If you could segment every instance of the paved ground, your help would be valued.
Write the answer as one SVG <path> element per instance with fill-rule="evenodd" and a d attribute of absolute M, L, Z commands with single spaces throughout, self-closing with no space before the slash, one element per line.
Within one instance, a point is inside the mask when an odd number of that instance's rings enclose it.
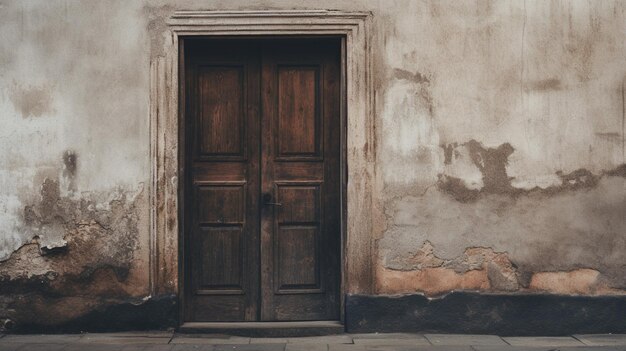
<path fill-rule="evenodd" d="M 535 351 L 565 351 L 582 350 L 626 351 L 626 334 L 618 335 L 577 335 L 565 337 L 502 337 L 491 335 L 412 334 L 347 334 L 317 337 L 285 338 L 254 338 L 218 335 L 183 335 L 170 332 L 128 332 L 130 333 L 59 335 L 0 335 L 0 351 L 162 351 L 351 351 L 420 351 L 424 350 L 455 351 L 494 351 L 498 350 Z"/>

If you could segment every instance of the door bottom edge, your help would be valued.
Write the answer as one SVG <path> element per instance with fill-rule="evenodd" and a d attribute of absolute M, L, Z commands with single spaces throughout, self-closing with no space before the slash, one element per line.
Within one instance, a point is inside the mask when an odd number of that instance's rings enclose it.
<path fill-rule="evenodd" d="M 345 327 L 340 321 L 334 320 L 330 321 L 296 321 L 274 322 L 184 322 L 178 329 L 179 333 L 196 334 L 222 334 L 255 337 L 287 337 L 310 336 L 319 336 L 345 333 Z"/>

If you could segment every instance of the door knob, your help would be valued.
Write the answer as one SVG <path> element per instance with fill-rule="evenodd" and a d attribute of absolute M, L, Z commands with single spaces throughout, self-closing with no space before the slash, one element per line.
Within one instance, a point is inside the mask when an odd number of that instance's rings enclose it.
<path fill-rule="evenodd" d="M 271 194 L 269 193 L 264 193 L 262 196 L 262 200 L 264 205 L 282 206 L 282 204 L 281 203 L 273 202 L 273 198 Z"/>

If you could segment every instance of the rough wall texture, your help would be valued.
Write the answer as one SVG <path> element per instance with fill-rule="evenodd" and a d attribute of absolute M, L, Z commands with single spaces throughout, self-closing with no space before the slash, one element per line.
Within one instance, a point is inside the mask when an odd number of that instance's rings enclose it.
<path fill-rule="evenodd" d="M 368 11 L 373 13 L 372 41 L 376 92 L 376 182 L 370 185 L 375 204 L 373 291 L 381 294 L 416 293 L 435 295 L 462 289 L 513 293 L 538 291 L 571 294 L 621 294 L 626 292 L 626 176 L 624 136 L 624 114 L 626 4 L 621 1 L 457 1 L 360 1 L 318 1 L 313 8 Z M 237 1 L 12 1 L 0 0 L 0 261 L 0 320 L 10 319 L 19 324 L 40 323 L 57 324 L 83 316 L 100 307 L 150 299 L 148 185 L 150 180 L 149 99 L 150 60 L 163 55 L 168 34 L 165 19 L 177 9 L 290 9 L 304 6 L 291 0 Z"/>
<path fill-rule="evenodd" d="M 149 178 L 148 99 L 149 40 L 145 35 L 147 21 L 137 20 L 142 4 L 119 4 L 100 2 L 48 1 L 1 1 L 0 9 L 0 120 L 0 250 L 0 321 L 9 320 L 8 325 L 56 325 L 78 318 L 93 310 L 120 303 L 139 303 L 150 294 L 148 280 L 148 183 Z"/>
<path fill-rule="evenodd" d="M 626 29 L 623 2 L 487 2 L 406 3 L 405 16 L 386 14 L 382 37 L 386 77 L 381 83 L 379 130 L 378 171 L 382 190 L 380 198 L 385 215 L 377 239 L 376 290 L 381 293 L 421 292 L 437 296 L 455 289 L 488 290 L 503 292 L 539 291 L 569 294 L 621 294 L 625 292 L 626 232 L 626 168 L 624 156 L 624 112 L 625 44 L 621 33 Z"/>

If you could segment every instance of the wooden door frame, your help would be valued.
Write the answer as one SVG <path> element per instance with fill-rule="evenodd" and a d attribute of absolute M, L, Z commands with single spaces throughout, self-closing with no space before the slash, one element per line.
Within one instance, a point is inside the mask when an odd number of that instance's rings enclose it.
<path fill-rule="evenodd" d="M 342 53 L 341 184 L 342 233 L 341 248 L 341 321 L 344 321 L 344 298 L 346 294 L 372 293 L 372 221 L 374 214 L 372 196 L 374 177 L 374 96 L 371 72 L 370 13 L 317 10 L 286 10 L 282 11 L 177 11 L 168 20 L 170 38 L 165 45 L 165 55 L 153 58 L 150 64 L 150 131 L 151 149 L 150 218 L 150 287 L 152 296 L 177 295 L 182 318 L 183 295 L 184 227 L 183 219 L 184 156 L 184 125 L 184 42 L 187 37 L 221 37 L 244 36 L 270 38 L 283 36 L 334 36 L 343 38 Z"/>

